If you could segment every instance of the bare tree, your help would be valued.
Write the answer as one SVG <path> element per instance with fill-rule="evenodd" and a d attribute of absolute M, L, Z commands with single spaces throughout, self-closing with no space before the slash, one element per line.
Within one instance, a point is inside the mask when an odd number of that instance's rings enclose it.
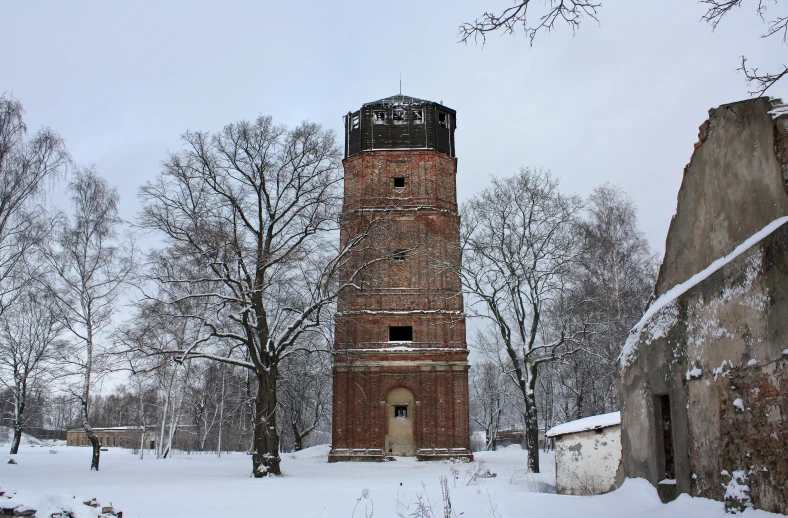
<path fill-rule="evenodd" d="M 317 429 L 320 424 L 328 420 L 328 409 L 331 404 L 331 367 L 329 363 L 329 356 L 318 352 L 291 355 L 282 365 L 279 389 L 280 394 L 279 398 L 282 420 L 285 426 L 289 426 L 292 437 L 292 444 L 294 451 L 300 451 L 304 446 L 304 440 Z"/>
<path fill-rule="evenodd" d="M 511 380 L 501 368 L 499 363 L 486 360 L 471 366 L 470 373 L 470 410 L 473 421 L 484 428 L 486 436 L 485 449 L 492 452 L 496 449 L 498 433 L 502 419 L 511 405 L 513 396 Z"/>
<path fill-rule="evenodd" d="M 10 453 L 15 455 L 18 451 L 20 440 L 29 416 L 25 412 L 30 394 L 41 390 L 52 380 L 54 349 L 61 345 L 58 338 L 63 328 L 57 318 L 57 314 L 52 305 L 45 297 L 28 290 L 5 313 L 0 321 L 0 383 L 11 392 L 13 400 L 13 436 Z"/>
<path fill-rule="evenodd" d="M 617 410 L 619 406 L 617 384 L 616 360 L 631 328 L 641 316 L 651 294 L 656 277 L 658 261 L 638 225 L 637 212 L 633 202 L 618 188 L 608 185 L 603 185 L 595 189 L 588 199 L 587 216 L 578 224 L 584 243 L 583 253 L 574 272 L 573 288 L 570 296 L 579 319 L 595 321 L 594 334 L 589 336 L 584 350 L 567 361 L 566 366 L 571 373 L 563 385 L 575 394 L 576 418 Z"/>
<path fill-rule="evenodd" d="M 68 188 L 73 208 L 72 218 L 65 217 L 57 230 L 57 237 L 46 252 L 46 257 L 54 272 L 53 281 L 47 285 L 47 295 L 56 301 L 60 317 L 73 339 L 74 347 L 66 359 L 81 379 L 81 388 L 73 394 L 80 404 L 82 424 L 93 448 L 91 470 L 99 470 L 100 443 L 90 424 L 90 392 L 96 370 L 99 337 L 112 325 L 118 301 L 134 270 L 134 248 L 121 246 L 117 229 L 121 224 L 117 206 L 119 198 L 117 190 L 113 188 L 91 168 L 77 171 Z M 128 237 L 125 242 L 131 244 Z"/>
<path fill-rule="evenodd" d="M 336 248 L 342 181 L 340 155 L 333 133 L 307 121 L 292 130 L 273 124 L 271 117 L 260 117 L 252 123 L 244 121 L 229 125 L 215 135 L 187 132 L 183 137 L 186 149 L 169 157 L 158 179 L 145 185 L 140 191 L 144 206 L 140 224 L 164 235 L 167 245 L 165 253 L 156 254 L 154 279 L 166 297 L 160 297 L 172 318 L 192 320 L 204 330 L 190 345 L 176 352 L 179 362 L 191 358 L 206 358 L 250 369 L 256 380 L 253 468 L 255 478 L 280 473 L 280 439 L 277 429 L 277 386 L 280 363 L 329 318 L 329 308 L 341 290 L 353 285 L 356 274 L 338 280 L 338 271 L 362 242 L 365 231 L 354 231 Z M 177 305 L 188 300 L 198 300 L 210 309 L 198 315 L 180 312 Z M 217 345 L 231 341 L 229 352 Z"/>
<path fill-rule="evenodd" d="M 13 98 L 2 95 L 0 99 L 0 316 L 25 283 L 35 276 L 24 267 L 31 265 L 26 259 L 31 249 L 41 243 L 51 228 L 51 223 L 45 216 L 45 208 L 34 203 L 44 189 L 46 181 L 64 172 L 70 160 L 61 138 L 49 128 L 44 128 L 28 139 L 23 117 L 24 111 L 21 103 Z"/>
<path fill-rule="evenodd" d="M 471 39 L 475 42 L 486 42 L 487 33 L 501 31 L 512 34 L 519 27 L 523 30 L 532 43 L 539 32 L 545 31 L 550 32 L 555 28 L 556 22 L 565 23 L 571 27 L 573 31 L 577 30 L 583 20 L 588 18 L 598 21 L 597 16 L 601 3 L 588 0 L 549 0 L 545 2 L 536 2 L 532 0 L 519 0 L 512 6 L 505 9 L 499 14 L 487 12 L 472 22 L 462 24 L 459 29 L 459 37 L 461 42 L 466 43 Z"/>
<path fill-rule="evenodd" d="M 573 31 L 577 30 L 585 19 L 591 19 L 598 22 L 598 13 L 602 6 L 601 1 L 585 0 L 548 0 L 544 2 L 536 2 L 532 0 L 517 0 L 514 5 L 505 9 L 499 13 L 486 12 L 472 22 L 463 23 L 459 28 L 459 41 L 465 43 L 471 40 L 484 44 L 489 33 L 501 31 L 512 34 L 520 27 L 532 43 L 538 33 L 555 29 L 557 24 L 564 23 L 570 26 Z M 746 57 L 742 55 L 739 69 L 745 76 L 747 83 L 755 88 L 749 94 L 756 96 L 764 95 L 766 91 L 788 74 L 788 67 L 784 63 L 776 70 L 768 72 L 760 72 L 758 68 L 748 66 Z M 788 43 L 788 15 L 774 14 L 768 9 L 768 5 L 781 5 L 776 1 L 752 0 L 757 13 L 767 27 L 761 38 L 780 37 L 783 44 Z M 743 6 L 748 0 L 698 0 L 708 8 L 701 18 L 715 29 L 725 16 L 735 8 Z"/>
<path fill-rule="evenodd" d="M 742 56 L 740 70 L 744 74 L 748 84 L 755 88 L 749 93 L 752 95 L 764 95 L 767 90 L 788 74 L 788 68 L 785 64 L 781 65 L 779 70 L 768 72 L 759 72 L 758 68 L 748 66 L 746 57 Z M 780 38 L 783 44 L 788 43 L 788 16 L 771 13 L 767 8 L 767 4 L 779 5 L 777 1 L 771 2 L 764 0 L 755 0 L 751 3 L 756 4 L 756 10 L 761 19 L 767 26 L 767 31 L 760 37 L 767 38 L 775 36 Z M 725 16 L 735 8 L 741 7 L 745 0 L 700 0 L 700 2 L 708 7 L 707 12 L 703 15 L 702 19 L 711 25 L 714 30 Z"/>
<path fill-rule="evenodd" d="M 585 325 L 575 323 L 565 298 L 571 271 L 577 263 L 582 250 L 576 226 L 582 203 L 578 197 L 560 194 L 556 180 L 547 172 L 524 169 L 514 177 L 502 179 L 493 178 L 491 186 L 465 203 L 461 210 L 461 229 L 462 265 L 457 270 L 467 294 L 470 314 L 488 319 L 499 335 L 506 371 L 517 385 L 524 404 L 524 423 L 529 470 L 539 472 L 538 445 L 538 424 L 535 392 L 539 366 L 565 357 L 577 351 L 586 331 Z"/>

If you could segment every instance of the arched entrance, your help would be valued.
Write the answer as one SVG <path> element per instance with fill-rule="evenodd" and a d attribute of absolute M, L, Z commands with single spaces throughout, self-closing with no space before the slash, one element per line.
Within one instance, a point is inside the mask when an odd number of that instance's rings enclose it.
<path fill-rule="evenodd" d="M 416 456 L 416 443 L 414 437 L 414 428 L 416 407 L 414 397 L 411 391 L 405 388 L 395 388 L 389 392 L 386 404 L 388 423 L 388 432 L 385 438 L 385 451 L 387 455 L 404 456 Z"/>

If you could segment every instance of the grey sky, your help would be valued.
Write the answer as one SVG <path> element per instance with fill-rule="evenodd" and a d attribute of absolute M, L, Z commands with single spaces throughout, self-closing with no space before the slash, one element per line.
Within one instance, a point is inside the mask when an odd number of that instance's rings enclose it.
<path fill-rule="evenodd" d="M 600 23 L 587 22 L 574 37 L 566 26 L 539 37 L 532 48 L 523 36 L 492 35 L 484 48 L 457 44 L 457 27 L 486 11 L 511 6 L 510 0 L 279 2 L 189 0 L 177 2 L 5 2 L 0 44 L 6 50 L 0 70 L 0 92 L 10 92 L 24 103 L 31 130 L 45 123 L 61 133 L 78 162 L 92 163 L 121 190 L 123 216 L 132 219 L 138 210 L 137 187 L 156 175 L 167 150 L 176 150 L 184 130 L 215 130 L 230 122 L 264 113 L 290 125 L 307 118 L 342 132 L 342 115 L 366 102 L 396 93 L 401 70 L 404 94 L 440 101 L 458 111 L 457 152 L 459 159 L 458 187 L 461 201 L 486 185 L 490 174 L 508 175 L 527 165 L 552 169 L 566 191 L 585 195 L 604 181 L 620 185 L 639 205 L 642 227 L 653 246 L 661 253 L 683 170 L 708 108 L 747 97 L 747 87 L 737 69 L 739 55 L 746 54 L 753 65 L 774 68 L 786 52 L 781 42 L 758 38 L 765 28 L 751 5 L 732 13 L 715 32 L 699 21 L 704 9 L 695 0 L 604 0 Z"/>

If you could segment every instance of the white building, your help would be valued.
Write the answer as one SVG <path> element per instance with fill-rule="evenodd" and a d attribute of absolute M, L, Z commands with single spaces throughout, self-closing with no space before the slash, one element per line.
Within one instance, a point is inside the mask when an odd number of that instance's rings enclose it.
<path fill-rule="evenodd" d="M 548 430 L 546 436 L 555 440 L 556 484 L 558 494 L 589 495 L 605 493 L 614 490 L 622 484 L 625 477 L 622 455 L 621 438 L 620 413 L 614 412 L 581 419 L 559 425 Z"/>

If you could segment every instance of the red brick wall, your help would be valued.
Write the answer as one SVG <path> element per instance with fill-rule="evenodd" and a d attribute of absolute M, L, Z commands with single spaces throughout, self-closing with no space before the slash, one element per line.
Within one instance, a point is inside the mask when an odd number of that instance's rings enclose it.
<path fill-rule="evenodd" d="M 333 435 L 333 448 L 383 448 L 388 425 L 386 399 L 391 390 L 401 387 L 412 391 L 416 403 L 414 432 L 417 448 L 469 448 L 467 350 L 461 288 L 458 278 L 450 273 L 450 266 L 459 260 L 459 219 L 456 201 L 456 160 L 438 151 L 364 151 L 345 160 L 345 195 L 341 243 L 370 228 L 371 235 L 345 268 L 345 279 L 358 265 L 389 255 L 395 250 L 408 250 L 405 261 L 381 260 L 366 269 L 360 281 L 362 289 L 345 291 L 339 299 L 335 345 Z M 388 343 L 388 326 L 413 326 L 413 343 Z M 393 186 L 393 177 L 405 177 L 406 187 L 397 189 Z M 391 350 L 405 345 L 409 350 Z"/>

